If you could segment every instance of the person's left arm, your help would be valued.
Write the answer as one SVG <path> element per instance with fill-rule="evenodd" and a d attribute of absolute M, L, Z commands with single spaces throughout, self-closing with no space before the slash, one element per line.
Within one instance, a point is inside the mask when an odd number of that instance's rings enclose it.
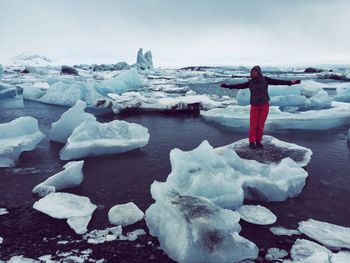
<path fill-rule="evenodd" d="M 299 84 L 302 82 L 298 79 L 292 80 L 282 80 L 270 78 L 269 77 L 265 77 L 266 80 L 269 85 L 292 85 Z"/>

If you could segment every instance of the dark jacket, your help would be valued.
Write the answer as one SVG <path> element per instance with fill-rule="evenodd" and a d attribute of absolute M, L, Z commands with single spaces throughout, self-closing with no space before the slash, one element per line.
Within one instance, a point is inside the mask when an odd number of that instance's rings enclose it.
<path fill-rule="evenodd" d="M 252 70 L 254 69 L 259 71 L 259 76 L 255 78 L 253 78 L 247 82 L 239 84 L 226 84 L 221 87 L 232 89 L 244 89 L 249 88 L 251 93 L 250 100 L 250 104 L 259 105 L 267 103 L 270 99 L 268 93 L 268 85 L 292 85 L 291 81 L 281 80 L 271 78 L 263 76 L 261 73 L 260 67 L 254 67 Z"/>

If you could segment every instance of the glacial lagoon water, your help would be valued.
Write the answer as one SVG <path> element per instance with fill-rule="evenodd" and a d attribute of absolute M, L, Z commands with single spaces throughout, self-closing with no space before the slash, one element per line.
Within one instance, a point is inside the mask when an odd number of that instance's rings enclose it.
<path fill-rule="evenodd" d="M 110 226 L 107 215 L 109 209 L 114 205 L 132 201 L 144 212 L 153 202 L 150 193 L 150 186 L 154 180 L 164 181 L 171 171 L 169 153 L 172 148 L 191 150 L 205 140 L 215 147 L 225 145 L 246 137 L 247 131 L 237 131 L 208 122 L 200 117 L 185 115 L 175 115 L 136 113 L 138 114 L 108 115 L 97 118 L 102 122 L 120 119 L 140 124 L 148 128 L 151 136 L 149 144 L 141 149 L 118 155 L 86 158 L 83 170 L 85 178 L 81 186 L 67 191 L 72 193 L 89 197 L 98 206 L 88 227 L 89 231 L 96 229 L 103 229 Z M 0 207 L 8 208 L 9 214 L 0 216 L 0 235 L 5 240 L 0 246 L 0 260 L 5 260 L 15 255 L 37 258 L 44 255 L 53 255 L 74 250 L 92 249 L 91 259 L 105 258 L 108 262 L 172 262 L 160 249 L 156 238 L 146 235 L 133 242 L 127 241 L 115 241 L 97 245 L 89 244 L 73 232 L 64 220 L 53 219 L 33 209 L 32 205 L 39 198 L 31 193 L 33 187 L 48 177 L 60 171 L 66 162 L 59 160 L 58 154 L 63 145 L 49 141 L 47 137 L 33 151 L 22 154 L 19 165 L 13 168 L 0 168 Z M 300 221 L 311 218 L 348 227 L 350 227 L 350 210 L 347 203 L 350 198 L 350 147 L 347 143 L 346 137 L 349 126 L 320 132 L 286 130 L 282 132 L 265 132 L 282 140 L 298 144 L 309 148 L 314 152 L 311 161 L 306 168 L 309 174 L 305 187 L 299 196 L 283 202 L 270 203 L 244 202 L 248 204 L 261 204 L 270 209 L 278 218 L 274 226 L 280 226 L 295 230 Z M 0 123 L 7 122 L 21 116 L 32 116 L 38 119 L 40 130 L 47 135 L 52 123 L 68 108 L 26 101 L 24 108 L 1 110 Z M 268 248 L 277 247 L 289 251 L 297 236 L 274 236 L 269 230 L 269 226 L 258 226 L 240 221 L 243 229 L 241 235 L 253 241 L 261 250 L 259 255 L 263 258 Z M 147 229 L 145 222 L 141 221 L 133 226 L 127 227 L 123 231 L 129 231 L 139 228 Z M 57 241 L 69 241 L 68 244 L 58 244 Z"/>

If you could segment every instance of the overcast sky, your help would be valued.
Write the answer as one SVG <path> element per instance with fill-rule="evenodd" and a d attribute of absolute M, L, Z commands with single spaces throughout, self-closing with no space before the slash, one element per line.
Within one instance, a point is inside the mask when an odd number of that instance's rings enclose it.
<path fill-rule="evenodd" d="M 350 18 L 350 0 L 212 0 L 52 0 L 0 0 L 0 63 L 6 63 L 11 57 L 26 51 L 43 55 L 68 63 L 81 62 L 112 63 L 124 60 L 130 64 L 135 63 L 137 50 L 141 47 L 145 50 L 152 50 L 155 67 L 162 67 L 192 65 L 234 65 L 245 64 L 323 62 L 350 62 L 350 36 L 349 32 Z"/>

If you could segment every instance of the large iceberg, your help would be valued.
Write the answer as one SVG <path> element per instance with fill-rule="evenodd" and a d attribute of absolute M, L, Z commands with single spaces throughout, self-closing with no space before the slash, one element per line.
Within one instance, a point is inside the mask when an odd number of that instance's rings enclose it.
<path fill-rule="evenodd" d="M 83 157 L 100 155 L 120 153 L 143 147 L 148 143 L 150 136 L 148 132 L 148 129 L 140 125 L 133 123 L 129 123 L 125 121 L 115 120 L 108 123 L 100 123 L 94 120 L 86 120 L 74 129 L 65 146 L 60 152 L 60 159 L 65 160 L 77 159 Z"/>
<path fill-rule="evenodd" d="M 333 128 L 348 124 L 350 120 L 350 104 L 333 101 L 330 109 L 312 110 L 292 113 L 290 112 L 283 112 L 277 107 L 271 105 L 269 113 L 266 123 L 266 130 L 298 129 L 305 130 L 324 130 Z M 249 126 L 250 106 L 241 106 L 236 105 L 221 109 L 218 108 L 206 111 L 201 111 L 201 115 L 207 120 L 217 122 L 233 128 L 248 128 Z"/>
<path fill-rule="evenodd" d="M 134 203 L 130 202 L 128 203 L 114 206 L 110 209 L 108 213 L 108 217 L 109 221 L 111 224 L 124 226 L 133 224 L 143 219 L 144 215 L 144 214 Z"/>
<path fill-rule="evenodd" d="M 152 54 L 150 50 L 143 54 L 143 50 L 141 47 L 138 51 L 137 56 L 137 60 L 136 65 L 138 69 L 144 70 L 149 69 L 153 69 L 153 65 Z"/>
<path fill-rule="evenodd" d="M 23 151 L 29 151 L 33 150 L 36 146 L 45 136 L 39 129 L 38 125 L 38 121 L 32 117 L 26 116 L 24 117 L 20 117 L 10 122 L 6 123 L 0 124 L 0 167 L 10 167 L 15 166 L 18 159 L 20 155 Z"/>
<path fill-rule="evenodd" d="M 61 219 L 66 219 L 69 226 L 78 234 L 83 234 L 87 232 L 87 226 L 96 207 L 95 205 L 91 203 L 89 198 L 72 194 L 66 193 L 51 193 L 38 201 L 34 203 L 33 208 L 54 218 Z"/>
<path fill-rule="evenodd" d="M 319 242 L 327 247 L 336 249 L 345 248 L 350 249 L 350 228 L 324 222 L 312 219 L 308 219 L 310 220 L 300 222 L 299 225 L 298 230 L 302 233 Z"/>
<path fill-rule="evenodd" d="M 164 183 L 154 182 L 151 187 L 151 193 L 156 202 L 147 209 L 146 214 L 146 222 L 151 235 L 158 237 L 160 243 L 160 247 L 166 252 L 169 257 L 178 262 L 235 262 L 246 259 L 255 259 L 259 251 L 255 244 L 239 235 L 241 228 L 238 223 L 240 218 L 238 213 L 234 211 L 223 209 L 215 205 L 206 198 L 183 195 L 181 195 Z"/>
<path fill-rule="evenodd" d="M 64 165 L 64 170 L 50 177 L 43 182 L 34 187 L 32 191 L 33 193 L 37 193 L 41 196 L 44 196 L 57 190 L 79 186 L 83 180 L 83 175 L 82 168 L 85 161 L 78 161 L 74 162 L 70 162 Z"/>
<path fill-rule="evenodd" d="M 96 120 L 95 116 L 89 113 L 87 113 L 83 110 L 86 108 L 86 103 L 80 100 L 78 100 L 74 106 L 62 114 L 59 120 L 53 123 L 52 122 L 52 127 L 49 133 L 49 139 L 57 142 L 66 143 L 67 139 L 72 133 L 75 128 L 80 125 L 83 121 L 88 120 Z"/>

